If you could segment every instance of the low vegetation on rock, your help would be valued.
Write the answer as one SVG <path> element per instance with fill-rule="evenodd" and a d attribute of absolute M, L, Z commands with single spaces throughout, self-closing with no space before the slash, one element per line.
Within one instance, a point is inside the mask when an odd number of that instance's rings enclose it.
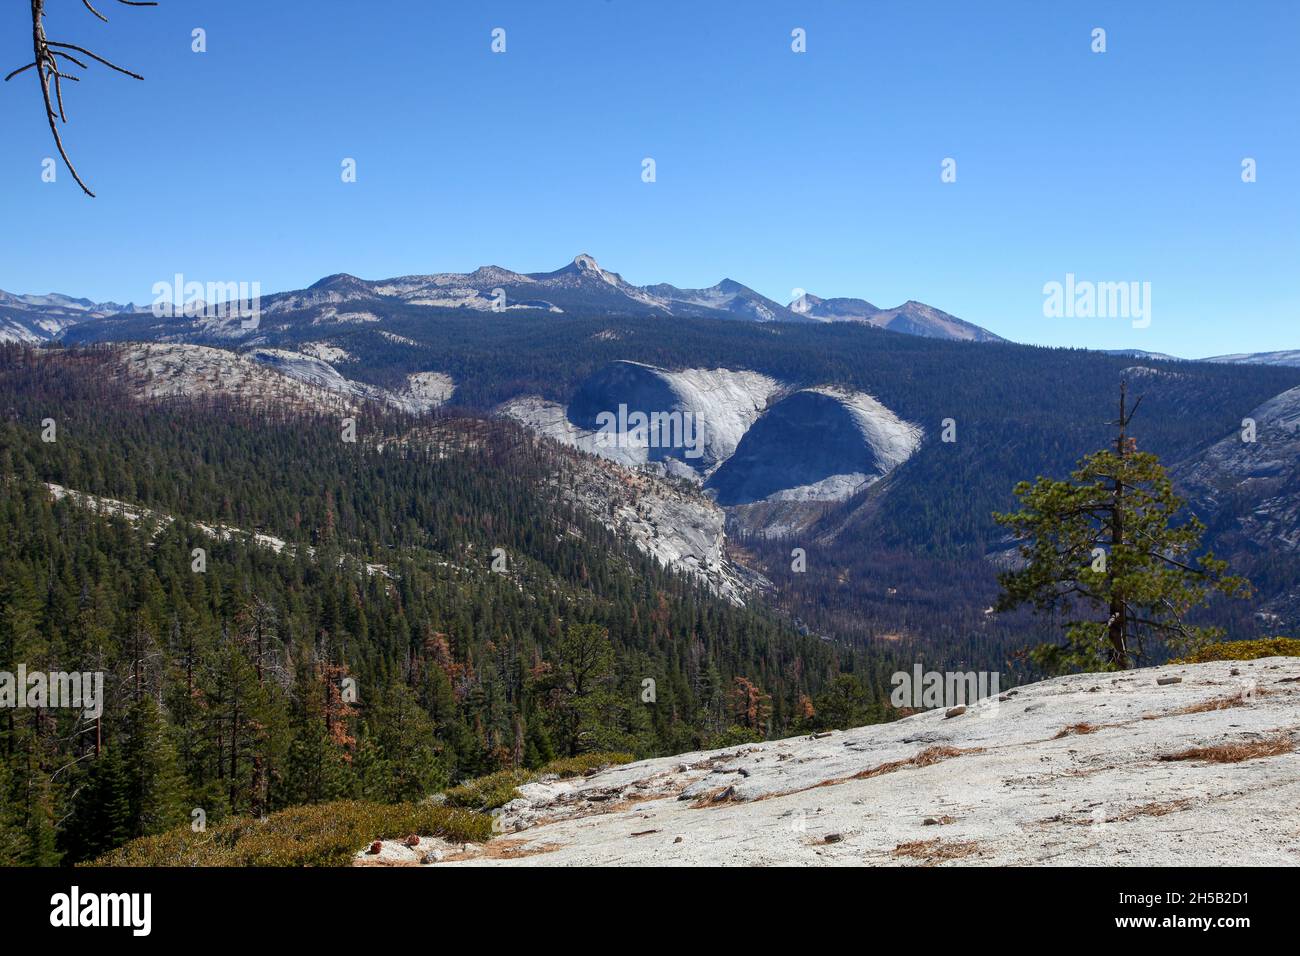
<path fill-rule="evenodd" d="M 507 769 L 468 781 L 446 792 L 446 802 L 451 806 L 487 811 L 503 806 L 518 796 L 517 788 L 532 781 L 550 776 L 557 776 L 562 779 L 586 775 L 608 767 L 628 763 L 636 759 L 634 755 L 627 753 L 590 753 L 573 757 L 554 760 L 537 770 L 518 768 Z"/>
<path fill-rule="evenodd" d="M 465 810 L 425 803 L 380 804 L 361 801 L 339 801 L 317 805 L 292 807 L 261 819 L 240 816 L 201 832 L 194 832 L 189 825 L 129 842 L 92 862 L 98 866 L 336 866 L 348 864 L 359 848 L 375 839 L 395 839 L 411 834 L 441 837 L 452 842 L 483 842 L 493 833 L 489 817 Z"/>
<path fill-rule="evenodd" d="M 1232 660 L 1251 660 L 1276 656 L 1300 656 L 1300 638 L 1273 637 L 1264 639 L 1220 642 L 1208 645 L 1188 656 L 1177 660 L 1172 663 L 1188 664 Z"/>

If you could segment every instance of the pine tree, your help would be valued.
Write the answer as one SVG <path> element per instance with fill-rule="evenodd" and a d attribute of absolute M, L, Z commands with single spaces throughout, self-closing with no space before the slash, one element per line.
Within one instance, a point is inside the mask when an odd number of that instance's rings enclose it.
<path fill-rule="evenodd" d="M 56 789 L 53 781 L 36 756 L 42 744 L 34 735 L 26 736 L 19 753 L 17 791 L 15 795 L 15 824 L 21 834 L 19 863 L 31 866 L 53 866 L 60 862 L 61 854 L 57 847 L 57 834 L 55 822 Z"/>
<path fill-rule="evenodd" d="M 123 747 L 110 746 L 89 768 L 77 793 L 72 813 L 60 842 L 66 849 L 68 862 L 79 862 L 93 858 L 136 836 L 132 803 L 132 781 L 126 764 Z"/>
<path fill-rule="evenodd" d="M 593 695 L 603 690 L 613 671 L 614 655 L 607 630 L 594 623 L 569 625 L 556 648 L 554 701 L 556 720 L 567 743 L 568 755 L 573 756 L 585 750 L 597 750 L 596 739 L 603 737 L 605 710 Z M 591 741 L 589 746 L 584 745 L 584 739 Z"/>
<path fill-rule="evenodd" d="M 318 803 L 350 796 L 355 792 L 356 780 L 346 751 L 333 740 L 325 721 L 326 697 L 319 669 L 307 663 L 299 665 L 295 688 L 295 702 L 290 717 L 290 741 L 284 784 L 272 802 L 276 808 L 303 803 Z"/>
<path fill-rule="evenodd" d="M 364 794 L 367 798 L 387 802 L 421 799 L 446 786 L 450 780 L 446 765 L 437 752 L 432 722 L 405 685 L 395 683 L 382 691 L 367 722 L 370 730 L 366 738 L 366 756 L 361 771 Z"/>
<path fill-rule="evenodd" d="M 23 846 L 23 834 L 20 820 L 16 810 L 16 795 L 14 791 L 13 773 L 4 759 L 0 759 L 0 866 L 15 866 L 20 863 Z"/>
<path fill-rule="evenodd" d="M 182 823 L 188 818 L 183 778 L 178 763 L 176 751 L 162 713 L 151 696 L 145 694 L 132 703 L 125 720 L 125 732 L 121 735 L 120 746 L 128 790 L 130 837 L 158 834 Z"/>
<path fill-rule="evenodd" d="M 1204 526 L 1193 514 L 1174 524 L 1183 504 L 1156 455 L 1138 451 L 1127 430 L 1141 400 L 1128 410 L 1126 386 L 1121 386 L 1115 450 L 1101 450 L 1082 459 L 1068 481 L 1039 477 L 1036 483 L 1022 482 L 1014 488 L 1022 510 L 994 516 L 998 522 L 1013 529 L 1026 565 L 1000 575 L 1003 592 L 996 607 L 1003 611 L 1028 603 L 1041 611 L 1062 610 L 1067 616 L 1064 646 L 1045 645 L 1036 652 L 1034 660 L 1048 670 L 1108 668 L 1123 669 L 1147 656 L 1152 639 L 1179 650 L 1194 648 L 1222 635 L 1221 629 L 1190 624 L 1187 616 L 1192 609 L 1206 604 L 1214 592 L 1237 597 L 1249 592 L 1247 581 L 1226 574 L 1227 564 L 1208 551 L 1198 556 Z"/>

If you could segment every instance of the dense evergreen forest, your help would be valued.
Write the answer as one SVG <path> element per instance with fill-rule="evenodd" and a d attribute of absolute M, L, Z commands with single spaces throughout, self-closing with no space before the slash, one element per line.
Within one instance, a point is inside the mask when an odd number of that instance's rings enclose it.
<path fill-rule="evenodd" d="M 415 420 L 375 411 L 360 418 L 356 443 L 342 441 L 338 419 L 302 413 L 257 411 L 226 400 L 138 404 L 114 378 L 108 355 L 92 350 L 58 356 L 3 345 L 0 367 L 0 671 L 103 672 L 107 677 L 101 718 L 66 709 L 9 707 L 0 712 L 0 864 L 84 861 L 131 838 L 188 823 L 196 807 L 208 821 L 350 796 L 389 802 L 423 796 L 464 778 L 598 749 L 649 756 L 887 718 L 888 676 L 899 664 L 878 650 L 841 648 L 807 635 L 761 607 L 734 607 L 652 562 L 548 493 L 573 457 L 506 423 L 454 416 Z M 130 518 L 72 496 L 55 500 L 46 482 L 149 510 Z M 507 572 L 492 571 L 492 552 L 503 548 Z M 279 549 L 253 532 L 284 539 Z"/>

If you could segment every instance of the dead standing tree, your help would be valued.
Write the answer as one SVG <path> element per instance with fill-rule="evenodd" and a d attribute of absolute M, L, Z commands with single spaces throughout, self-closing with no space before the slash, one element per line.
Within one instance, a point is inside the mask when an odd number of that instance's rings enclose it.
<path fill-rule="evenodd" d="M 46 0 L 31 0 L 32 35 L 33 39 L 33 61 L 11 72 L 4 78 L 6 82 L 29 70 L 36 70 L 48 123 L 60 156 L 77 183 L 89 197 L 95 195 L 82 179 L 65 150 L 58 127 L 59 122 L 67 123 L 61 86 L 62 81 L 79 82 L 81 78 L 65 72 L 61 65 L 68 70 L 73 66 L 88 70 L 87 64 L 72 53 L 78 53 L 132 78 L 143 80 L 142 76 L 119 66 L 85 48 L 72 44 L 52 41 L 47 38 L 44 23 Z M 116 0 L 120 4 L 133 7 L 158 6 L 157 2 L 138 0 Z M 86 9 L 101 21 L 108 22 L 108 18 L 95 8 L 89 0 L 81 0 Z"/>

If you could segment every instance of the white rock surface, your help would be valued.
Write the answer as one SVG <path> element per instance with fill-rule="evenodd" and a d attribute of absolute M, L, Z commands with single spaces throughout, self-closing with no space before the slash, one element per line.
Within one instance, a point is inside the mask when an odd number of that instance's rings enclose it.
<path fill-rule="evenodd" d="M 771 400 L 788 387 L 778 381 L 755 371 L 719 369 L 688 369 L 677 372 L 658 370 L 661 377 L 665 379 L 681 397 L 683 409 L 692 412 L 703 425 L 704 444 L 714 462 L 720 463 L 731 456 L 745 433 L 765 410 Z"/>
<path fill-rule="evenodd" d="M 557 441 L 632 468 L 649 464 L 690 481 L 704 482 L 731 459 L 748 432 L 779 399 L 810 392 L 834 400 L 849 414 L 862 438 L 861 466 L 782 487 L 767 498 L 774 501 L 815 501 L 842 500 L 891 471 L 914 453 L 925 435 L 921 427 L 906 421 L 866 392 L 830 387 L 799 390 L 766 375 L 749 370 L 691 369 L 672 371 L 625 360 L 605 369 L 635 369 L 643 384 L 647 377 L 661 381 L 668 406 L 651 410 L 692 415 L 702 437 L 702 457 L 693 461 L 685 458 L 653 462 L 650 449 L 626 438 L 575 425 L 566 406 L 534 396 L 515 397 L 499 406 L 497 411 Z M 598 406 L 614 415 L 623 401 L 633 410 L 642 406 L 641 384 L 617 376 L 602 383 Z M 780 462 L 764 461 L 764 469 L 780 471 Z M 800 440 L 816 442 L 816 436 L 804 433 Z M 816 431 L 817 422 L 808 422 L 808 430 Z"/>
<path fill-rule="evenodd" d="M 394 391 L 349 379 L 322 358 L 300 352 L 270 348 L 254 348 L 242 354 L 224 349 L 177 343 L 119 345 L 116 352 L 126 377 L 141 399 L 156 399 L 185 396 L 228 395 L 263 407 L 290 406 L 329 412 L 352 413 L 367 401 L 385 404 L 413 413 L 427 412 L 444 404 L 455 391 L 455 382 L 445 373 L 432 371 L 410 374 L 401 389 Z"/>
<path fill-rule="evenodd" d="M 564 406 L 537 396 L 523 396 L 506 401 L 496 408 L 496 412 L 564 445 L 631 467 L 645 464 L 648 459 L 647 448 L 633 445 L 605 441 L 597 431 L 580 428 L 569 421 Z"/>
<path fill-rule="evenodd" d="M 169 515 L 165 515 L 142 506 L 130 504 L 119 500 L 93 495 L 70 489 L 58 484 L 45 482 L 52 498 L 57 502 L 67 499 L 79 507 L 92 511 L 103 516 L 120 518 L 132 524 L 136 524 L 146 521 L 158 521 L 160 529 L 170 525 L 174 519 Z"/>
<path fill-rule="evenodd" d="M 382 400 L 385 394 L 382 389 L 349 380 L 324 360 L 301 352 L 272 348 L 255 348 L 246 353 L 251 358 L 270 367 L 291 378 L 337 393 L 359 399 Z"/>
<path fill-rule="evenodd" d="M 1300 755 L 1293 751 L 1231 763 L 1160 759 L 1192 748 L 1276 740 L 1300 744 L 1300 658 L 1271 658 L 1057 678 L 986 699 L 949 719 L 941 708 L 884 725 L 639 762 L 574 780 L 531 783 L 498 817 L 503 834 L 475 853 L 440 865 L 1300 865 Z M 1156 680 L 1170 676 L 1182 681 L 1162 686 Z"/>
<path fill-rule="evenodd" d="M 831 387 L 822 387 L 810 390 L 837 399 L 858 423 L 865 441 L 870 448 L 877 463 L 876 477 L 882 476 L 907 460 L 920 447 L 925 431 L 918 425 L 905 421 L 881 402 L 865 392 Z"/>
<path fill-rule="evenodd" d="M 601 524 L 662 564 L 696 577 L 716 593 L 736 604 L 742 604 L 757 576 L 731 562 L 726 555 L 725 512 L 687 482 L 665 479 L 643 471 L 633 471 L 599 457 L 575 455 L 567 472 L 554 478 L 558 492 Z"/>
<path fill-rule="evenodd" d="M 331 364 L 338 364 L 356 361 L 355 357 L 344 349 L 326 342 L 311 342 L 300 345 L 300 352 Z"/>
<path fill-rule="evenodd" d="M 358 325 L 378 323 L 382 321 L 381 317 L 375 313 L 367 310 L 345 311 L 341 312 L 331 306 L 313 318 L 311 325 L 335 324 L 340 325 Z"/>
<path fill-rule="evenodd" d="M 1238 353 L 1205 358 L 1200 361 L 1235 364 L 1255 364 L 1285 366 L 1300 366 L 1300 350 L 1283 350 L 1279 351 L 1258 353 Z"/>
<path fill-rule="evenodd" d="M 46 341 L 60 330 L 52 329 L 46 332 L 37 324 L 26 322 L 20 322 L 17 318 L 0 317 L 0 343 L 39 344 Z"/>
<path fill-rule="evenodd" d="M 405 840 L 382 840 L 377 853 L 372 853 L 369 847 L 355 855 L 353 866 L 401 867 L 429 865 L 441 862 L 448 857 L 465 852 L 469 848 L 436 837 L 422 836 L 415 845 L 408 845 Z"/>
<path fill-rule="evenodd" d="M 183 396 L 229 395 L 263 406 L 289 405 L 327 411 L 342 411 L 354 408 L 356 396 L 328 387 L 333 377 L 342 378 L 331 367 L 307 356 L 297 356 L 304 363 L 316 363 L 310 367 L 315 375 L 294 376 L 245 356 L 222 349 L 194 345 L 154 343 L 120 346 L 117 353 L 127 377 L 141 398 L 154 399 Z"/>
<path fill-rule="evenodd" d="M 1193 497 L 1211 513 L 1217 512 L 1224 501 L 1247 495 L 1258 504 L 1238 519 L 1239 530 L 1260 547 L 1294 552 L 1300 549 L 1300 492 L 1296 481 L 1300 473 L 1300 386 L 1280 393 L 1249 412 L 1247 417 L 1256 423 L 1255 441 L 1243 441 L 1241 431 L 1235 431 L 1188 460 L 1177 464 L 1171 471 L 1180 489 Z"/>
<path fill-rule="evenodd" d="M 16 295 L 0 290 L 0 309 L 6 310 L 0 316 L 0 343 L 38 344 L 56 339 L 68 328 L 81 322 L 126 311 L 133 307 L 112 303 L 98 303 L 55 293 L 40 295 Z"/>
<path fill-rule="evenodd" d="M 606 385 L 598 401 L 601 410 L 617 415 L 620 403 L 626 403 L 631 411 L 643 407 L 640 390 L 649 382 L 661 391 L 666 405 L 643 410 L 669 413 L 680 412 L 690 417 L 693 433 L 698 429 L 700 457 L 674 453 L 678 467 L 669 470 L 693 481 L 701 481 L 733 454 L 740 440 L 767 407 L 772 398 L 788 388 L 769 376 L 748 370 L 712 369 L 690 369 L 671 371 L 636 362 L 620 361 L 603 370 L 589 382 L 610 371 L 619 376 L 617 385 Z M 497 410 L 558 441 L 629 466 L 644 464 L 653 457 L 644 442 L 639 446 L 630 435 L 611 432 L 607 434 L 573 424 L 565 407 L 532 395 L 507 401 Z"/>
<path fill-rule="evenodd" d="M 751 504 L 757 502 L 803 502 L 843 500 L 867 485 L 884 477 L 913 454 L 925 435 L 920 426 L 905 421 L 871 395 L 861 391 L 833 387 L 799 389 L 774 402 L 745 434 L 733 453 L 710 477 L 706 486 L 716 492 L 718 502 L 730 506 Z"/>
<path fill-rule="evenodd" d="M 46 486 L 55 501 L 69 500 L 79 507 L 105 517 L 120 518 L 134 525 L 155 521 L 159 532 L 175 522 L 174 516 L 138 505 L 111 498 L 86 493 L 47 481 Z M 233 526 L 192 521 L 192 525 L 205 535 L 219 541 L 240 540 L 249 542 L 278 554 L 288 551 L 291 556 L 297 553 L 297 547 L 276 536 L 246 530 Z M 345 555 L 340 560 L 340 566 L 352 560 L 369 575 L 394 576 L 385 565 L 362 561 Z M 303 552 L 309 559 L 315 559 L 316 549 L 308 545 L 302 545 Z"/>
<path fill-rule="evenodd" d="M 412 411 L 426 411 L 439 407 L 449 401 L 455 390 L 455 384 L 452 378 L 444 373 L 430 371 L 414 373 L 408 376 L 404 388 L 393 396 L 393 400 Z"/>

